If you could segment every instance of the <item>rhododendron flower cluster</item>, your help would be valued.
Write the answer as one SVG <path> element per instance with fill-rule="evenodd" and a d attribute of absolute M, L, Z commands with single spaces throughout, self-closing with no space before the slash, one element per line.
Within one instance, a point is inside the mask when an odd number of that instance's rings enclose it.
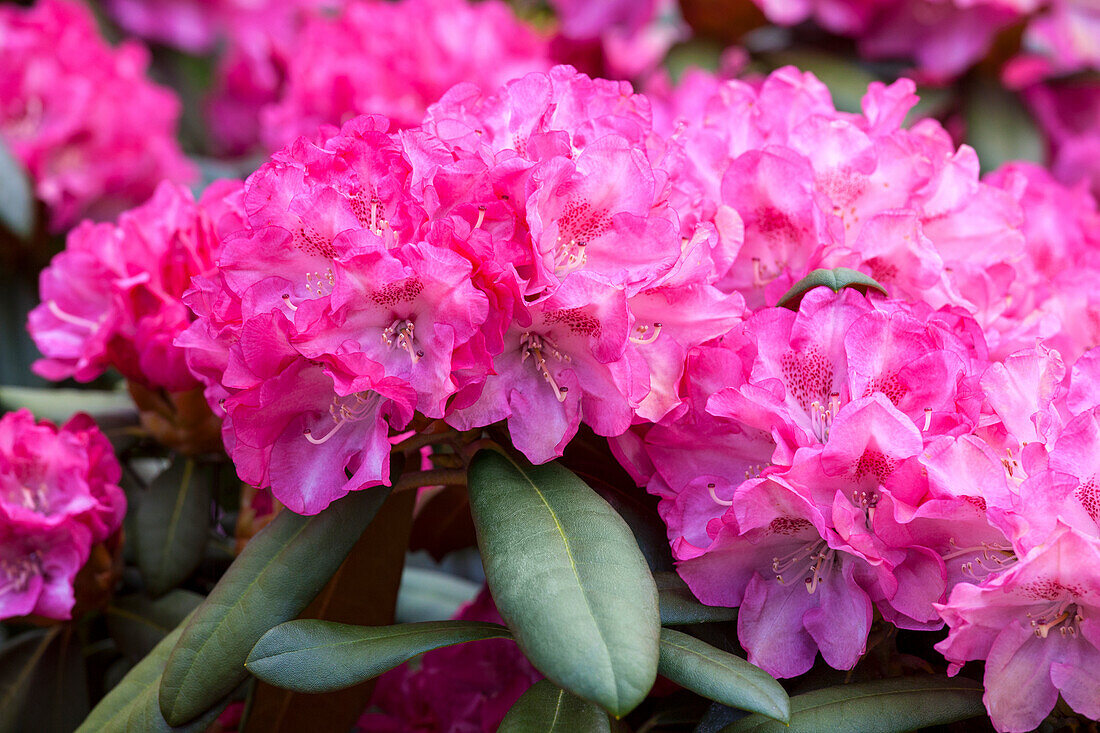
<path fill-rule="evenodd" d="M 1098 651 L 1090 622 L 1100 577 L 1065 558 L 1100 552 L 1093 481 L 1097 324 L 1090 285 L 1096 270 L 1097 203 L 1083 187 L 1068 188 L 1034 165 L 1012 164 L 982 181 L 973 149 L 956 147 L 935 121 L 901 126 L 915 99 L 912 82 L 870 86 L 860 114 L 839 113 L 814 76 L 783 68 L 757 86 L 690 73 L 681 86 L 651 101 L 624 84 L 591 79 L 566 66 L 490 89 L 460 84 L 429 108 L 422 126 L 393 133 L 384 117 L 361 117 L 288 146 L 245 182 L 245 227 L 226 238 L 216 274 L 197 279 L 188 300 L 200 318 L 178 339 L 223 421 L 225 441 L 243 479 L 271 489 L 294 512 L 315 513 L 350 490 L 388 481 L 389 437 L 419 414 L 465 431 L 505 421 L 512 444 L 537 464 L 560 456 L 582 422 L 609 438 L 621 463 L 656 496 L 680 574 L 704 604 L 739 607 L 738 636 L 751 661 L 779 678 L 804 674 L 819 655 L 835 669 L 852 669 L 863 656 L 875 617 L 902 630 L 952 629 L 940 647 L 953 665 L 986 658 L 986 703 L 998 728 L 1025 731 L 1047 716 L 1059 692 L 1077 712 L 1095 716 Z M 817 267 L 853 267 L 875 278 L 890 296 L 818 287 L 775 305 L 802 276 Z"/>
<path fill-rule="evenodd" d="M 162 179 L 185 182 L 195 177 L 195 169 L 184 157 L 174 137 L 181 106 L 171 91 L 152 84 L 144 75 L 149 62 L 147 49 L 130 40 L 113 49 L 100 37 L 89 9 L 69 0 L 42 0 L 29 9 L 7 4 L 0 13 L 0 138 L 29 172 L 38 198 L 47 205 L 51 230 L 62 231 L 84 217 L 109 218 L 147 198 Z"/>
<path fill-rule="evenodd" d="M 239 181 L 222 181 L 211 185 L 197 203 L 186 188 L 164 182 L 147 202 L 121 215 L 117 224 L 84 222 L 70 232 L 65 248 L 41 274 L 40 291 L 43 301 L 29 316 L 29 331 L 44 356 L 33 368 L 44 377 L 56 380 L 72 377 L 82 382 L 94 379 L 110 366 L 143 386 L 181 392 L 199 386 L 185 365 L 183 351 L 172 342 L 194 319 L 182 298 L 193 277 L 212 272 L 224 233 L 239 228 L 242 187 Z"/>
<path fill-rule="evenodd" d="M 28 410 L 6 413 L 0 420 L 0 619 L 31 614 L 56 619 L 68 619 L 75 603 L 73 581 L 88 558 L 91 546 L 117 531 L 126 509 L 126 499 L 118 484 L 122 472 L 110 444 L 87 415 L 76 415 L 59 429 L 49 422 L 37 422 Z"/>
<path fill-rule="evenodd" d="M 771 22 L 789 27 L 810 19 L 831 32 L 858 39 L 860 54 L 873 58 L 902 59 L 914 62 L 922 75 L 934 80 L 943 80 L 959 74 L 984 57 L 993 45 L 997 35 L 1015 24 L 1026 24 L 1022 37 L 1024 56 L 1014 61 L 1014 77 L 1066 73 L 1096 66 L 1100 60 L 1094 38 L 1100 20 L 1095 3 L 1090 0 L 878 0 L 871 2 L 843 0 L 755 0 Z"/>
<path fill-rule="evenodd" d="M 515 17 L 511 9 L 498 0 L 474 3 L 463 0 L 366 0 L 346 3 L 298 3 L 294 13 L 288 5 L 265 17 L 230 26 L 228 50 L 219 70 L 221 85 L 211 105 L 213 127 L 228 148 L 240 150 L 261 141 L 267 150 L 276 150 L 301 135 L 310 135 L 321 123 L 338 125 L 360 113 L 378 113 L 389 117 L 396 128 L 419 124 L 427 106 L 454 84 L 467 80 L 491 89 L 517 76 L 549 68 L 547 39 Z"/>

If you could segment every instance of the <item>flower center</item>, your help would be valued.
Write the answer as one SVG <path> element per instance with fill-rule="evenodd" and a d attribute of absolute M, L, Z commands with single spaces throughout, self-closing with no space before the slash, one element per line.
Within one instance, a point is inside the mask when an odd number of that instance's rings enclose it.
<path fill-rule="evenodd" d="M 819 400 L 814 400 L 810 403 L 808 411 L 810 420 L 811 430 L 821 443 L 827 443 L 832 423 L 841 407 L 840 396 L 838 392 L 832 392 L 826 405 Z"/>
<path fill-rule="evenodd" d="M 563 354 L 558 348 L 548 337 L 526 332 L 520 337 L 521 363 L 531 359 L 536 369 L 547 383 L 553 390 L 558 401 L 564 403 L 569 388 L 559 386 L 549 368 L 546 358 L 547 353 L 559 362 L 570 362 L 571 358 L 567 354 Z"/>
<path fill-rule="evenodd" d="M 41 574 L 41 559 L 39 551 L 34 551 L 23 557 L 12 559 L 0 559 L 0 578 L 4 578 L 0 585 L 0 596 L 9 592 L 21 592 L 25 591 L 31 579 L 36 576 Z"/>
<path fill-rule="evenodd" d="M 307 440 L 316 445 L 324 444 L 337 433 L 345 425 L 359 421 L 368 417 L 372 414 L 376 401 L 377 395 L 370 392 L 359 392 L 347 397 L 334 397 L 332 403 L 329 407 L 329 412 L 335 424 L 326 434 L 316 439 L 309 428 L 305 429 L 303 433 Z"/>
<path fill-rule="evenodd" d="M 381 337 L 382 342 L 394 349 L 401 349 L 406 351 L 414 364 L 418 362 L 420 358 L 424 356 L 424 351 L 416 348 L 415 333 L 415 324 L 410 320 L 396 319 L 391 325 L 382 332 Z"/>
<path fill-rule="evenodd" d="M 824 538 L 814 542 L 802 545 L 786 556 L 773 558 L 772 567 L 777 582 L 786 586 L 788 579 L 802 577 L 808 593 L 813 594 L 819 584 L 832 567 L 835 560 L 836 552 L 828 546 Z"/>
<path fill-rule="evenodd" d="M 997 573 L 1013 565 L 1017 559 L 1010 546 L 987 542 L 963 548 L 959 548 L 954 537 L 948 539 L 949 549 L 942 557 L 945 562 L 970 555 L 976 556 L 961 565 L 963 573 L 979 582 L 992 574 Z"/>
<path fill-rule="evenodd" d="M 1027 613 L 1030 625 L 1037 637 L 1045 639 L 1055 628 L 1061 636 L 1071 638 L 1076 637 L 1079 631 L 1079 624 L 1083 617 L 1079 608 L 1072 597 L 1068 597 L 1059 601 L 1053 602 L 1042 612 L 1035 616 L 1031 611 Z"/>

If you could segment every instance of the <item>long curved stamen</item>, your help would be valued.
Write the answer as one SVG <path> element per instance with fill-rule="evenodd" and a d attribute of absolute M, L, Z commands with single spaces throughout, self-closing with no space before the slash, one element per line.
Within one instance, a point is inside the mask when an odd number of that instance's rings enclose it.
<path fill-rule="evenodd" d="M 297 311 L 298 307 L 294 305 L 291 301 L 290 294 L 283 294 L 282 299 L 287 306 L 293 311 Z"/>
<path fill-rule="evenodd" d="M 724 506 L 733 506 L 733 500 L 725 500 L 718 498 L 715 491 L 716 487 L 716 484 L 712 482 L 707 484 L 708 492 L 711 498 L 716 504 Z"/>
<path fill-rule="evenodd" d="M 924 411 L 925 418 L 924 419 L 924 425 L 922 431 L 926 432 L 930 429 L 932 421 L 933 413 L 932 408 L 925 408 Z"/>
<path fill-rule="evenodd" d="M 46 302 L 48 309 L 54 316 L 63 321 L 79 327 L 85 328 L 91 331 L 95 331 L 99 327 L 100 323 L 71 314 L 61 309 L 53 299 Z"/>
<path fill-rule="evenodd" d="M 563 404 L 568 394 L 568 388 L 559 386 L 550 370 L 544 355 L 544 351 L 548 351 L 559 361 L 570 362 L 571 358 L 567 355 L 561 353 L 547 337 L 526 333 L 520 337 L 520 345 L 522 350 L 521 363 L 526 362 L 528 358 L 532 359 L 537 369 L 547 383 L 553 389 L 556 399 Z"/>
<path fill-rule="evenodd" d="M 812 594 L 828 569 L 829 564 L 834 553 L 823 539 L 811 543 L 799 545 L 795 550 L 783 557 L 773 557 L 772 568 L 776 575 L 776 581 L 782 584 L 787 583 L 783 575 L 794 576 L 804 576 L 804 581 L 808 592 Z"/>
<path fill-rule="evenodd" d="M 330 431 L 320 438 L 314 438 L 310 429 L 307 428 L 304 432 L 305 437 L 313 444 L 318 445 L 325 443 L 339 431 L 348 421 L 344 420 L 336 423 Z"/>
<path fill-rule="evenodd" d="M 638 326 L 635 330 L 638 332 L 639 336 L 630 336 L 629 339 L 632 343 L 643 345 L 653 343 L 658 337 L 662 328 L 662 323 L 656 321 L 652 327 L 652 332 L 650 333 L 650 327 L 645 325 Z"/>
<path fill-rule="evenodd" d="M 478 207 L 478 215 L 477 220 L 474 226 L 474 229 L 480 229 L 484 221 L 486 213 L 486 208 L 483 204 Z"/>

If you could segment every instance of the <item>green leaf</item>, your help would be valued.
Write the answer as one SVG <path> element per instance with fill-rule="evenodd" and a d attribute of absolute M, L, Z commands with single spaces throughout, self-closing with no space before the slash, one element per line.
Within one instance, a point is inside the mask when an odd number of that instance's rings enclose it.
<path fill-rule="evenodd" d="M 671 626 L 732 621 L 737 618 L 737 608 L 704 605 L 696 599 L 684 581 L 674 572 L 654 572 L 655 581 L 658 590 L 661 622 L 663 626 Z"/>
<path fill-rule="evenodd" d="M 55 626 L 47 630 L 24 633 L 0 646 L 0 731 L 16 730 L 20 712 L 27 698 L 35 677 L 35 672 L 52 642 L 61 629 Z"/>
<path fill-rule="evenodd" d="M 171 731 L 178 733 L 196 733 L 204 730 L 220 713 L 221 706 L 214 707 L 192 723 L 182 728 L 173 728 L 162 718 L 158 702 L 158 692 L 166 661 L 184 629 L 186 620 L 169 634 L 100 701 L 75 733 L 167 733 Z"/>
<path fill-rule="evenodd" d="M 506 628 L 497 624 L 468 621 L 441 621 L 385 626 L 359 626 L 312 619 L 303 619 L 283 623 L 264 634 L 252 650 L 246 662 L 247 669 L 261 680 L 284 689 L 307 693 L 327 692 L 346 688 L 377 676 L 427 651 L 473 641 L 511 636 Z"/>
<path fill-rule="evenodd" d="M 35 669 L 30 685 L 31 695 L 20 710 L 15 730 L 39 733 L 70 733 L 79 725 L 89 710 L 88 676 L 80 636 L 72 625 L 64 625 L 53 638 Z"/>
<path fill-rule="evenodd" d="M 444 620 L 452 618 L 461 605 L 473 599 L 480 589 L 480 585 L 466 579 L 436 570 L 413 567 L 405 567 L 396 603 L 395 618 L 399 623 Z"/>
<path fill-rule="evenodd" d="M 140 499 L 135 514 L 135 529 L 134 539 L 137 561 L 150 594 L 161 595 L 188 578 L 201 561 L 212 521 L 211 506 L 218 468 L 215 464 L 198 462 L 193 459 L 176 456 L 165 470 L 156 476 Z"/>
<path fill-rule="evenodd" d="M 606 713 L 598 707 L 569 693 L 547 680 L 541 680 L 526 691 L 512 707 L 500 724 L 497 733 L 572 733 L 582 731 L 589 733 L 611 732 L 610 724 Z"/>
<path fill-rule="evenodd" d="M 725 727 L 721 733 L 809 733 L 813 731 L 859 731 L 863 733 L 902 733 L 930 726 L 942 725 L 984 715 L 981 685 L 968 679 L 923 676 L 881 680 L 831 687 L 795 696 L 790 699 L 790 726 L 760 715 L 751 715 Z"/>
<path fill-rule="evenodd" d="M 65 422 L 77 412 L 86 412 L 103 426 L 104 421 L 112 425 L 136 424 L 138 418 L 131 398 L 123 391 L 42 388 L 11 386 L 0 386 L 0 409 L 13 410 L 26 407 L 39 419 L 47 419 L 59 425 Z"/>
<path fill-rule="evenodd" d="M 105 614 L 108 632 L 122 653 L 136 664 L 142 659 L 192 611 L 202 602 L 203 596 L 188 590 L 174 589 L 156 600 L 142 594 L 117 598 L 106 610 Z"/>
<path fill-rule="evenodd" d="M 744 660 L 686 634 L 670 629 L 662 629 L 660 640 L 660 655 L 659 674 L 707 698 L 729 706 L 761 714 L 785 722 L 790 716 L 789 699 L 783 687 L 764 671 Z"/>
<path fill-rule="evenodd" d="M 30 179 L 23 167 L 12 155 L 2 138 L 0 138 L 0 227 L 4 227 L 21 239 L 28 240 L 35 231 L 36 202 Z"/>
<path fill-rule="evenodd" d="M 1034 120 L 1017 95 L 995 84 L 978 82 L 971 85 L 966 89 L 964 115 L 967 128 L 967 142 L 977 151 L 982 173 L 993 171 L 1009 161 L 1020 160 L 1042 163 L 1045 156 L 1045 146 L 1042 134 Z"/>
<path fill-rule="evenodd" d="M 166 720 L 175 726 L 190 722 L 231 691 L 247 676 L 243 665 L 256 641 L 269 629 L 298 615 L 332 576 L 389 494 L 389 488 L 378 487 L 357 491 L 336 502 L 315 517 L 299 516 L 286 509 L 248 543 L 188 623 L 168 662 L 160 689 L 160 706 Z"/>
<path fill-rule="evenodd" d="M 497 452 L 485 451 L 476 456 L 470 468 L 469 495 L 487 579 L 501 614 L 531 662 L 555 684 L 622 717 L 645 698 L 655 680 L 658 654 L 659 616 L 656 587 L 645 560 L 626 522 L 584 482 L 556 463 L 534 466 L 521 464 Z"/>
<path fill-rule="evenodd" d="M 864 294 L 873 289 L 885 296 L 887 292 L 877 281 L 861 272 L 847 268 L 840 267 L 833 269 L 816 269 L 795 284 L 778 300 L 777 307 L 784 307 L 797 311 L 804 295 L 811 290 L 820 286 L 826 286 L 837 292 L 844 288 L 852 288 Z"/>

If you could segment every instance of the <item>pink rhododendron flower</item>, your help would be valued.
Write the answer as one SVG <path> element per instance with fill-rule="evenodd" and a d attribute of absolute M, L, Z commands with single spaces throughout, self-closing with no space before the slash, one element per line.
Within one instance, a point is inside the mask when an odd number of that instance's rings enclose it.
<path fill-rule="evenodd" d="M 858 39 L 860 54 L 877 59 L 901 59 L 915 63 L 921 74 L 935 80 L 946 80 L 960 74 L 988 52 L 997 34 L 1045 4 L 1043 0 L 755 0 L 769 19 L 779 25 L 795 25 L 810 18 L 831 32 Z"/>
<path fill-rule="evenodd" d="M 1015 565 L 982 585 L 958 584 L 946 604 L 938 607 L 951 629 L 948 638 L 936 646 L 950 660 L 955 673 L 968 660 L 985 659 L 984 701 L 995 726 L 1001 731 L 1028 731 L 1036 728 L 1053 708 L 1060 695 L 1072 709 L 1092 719 L 1100 718 L 1100 633 L 1095 624 L 1100 600 L 1100 542 L 1095 525 L 1089 534 L 1063 526 L 1058 526 L 1047 540 L 1021 556 Z"/>
<path fill-rule="evenodd" d="M 796 281 L 813 268 L 843 266 L 869 273 L 899 298 L 924 301 L 935 307 L 954 304 L 972 313 L 983 326 L 996 318 L 1004 304 L 990 296 L 996 277 L 1010 277 L 1024 245 L 1019 204 L 1010 193 L 980 182 L 977 156 L 967 145 L 957 149 L 938 122 L 924 120 L 907 129 L 900 125 L 916 100 L 913 83 L 903 79 L 889 86 L 871 84 L 859 115 L 836 112 L 827 89 L 812 75 L 784 67 L 755 87 L 737 80 L 719 81 L 695 74 L 690 83 L 694 93 L 676 93 L 659 101 L 659 131 L 669 136 L 660 165 L 670 173 L 671 199 L 683 221 L 713 221 L 724 249 L 735 255 L 716 285 L 743 293 L 751 308 L 774 302 Z"/>
<path fill-rule="evenodd" d="M 139 44 L 129 41 L 113 49 L 99 36 L 93 15 L 80 4 L 66 0 L 41 0 L 30 9 L 8 5 L 0 10 L 0 137 L 31 175 L 37 196 L 48 206 L 50 230 L 63 231 L 83 217 L 106 219 L 146 199 L 162 179 L 185 183 L 196 176 L 193 167 L 183 156 L 174 137 L 180 102 L 167 90 L 151 83 L 145 76 L 149 53 Z"/>
<path fill-rule="evenodd" d="M 1095 80 L 1086 78 L 1034 85 L 1022 92 L 1046 137 L 1049 149 L 1051 173 L 1068 185 L 1086 181 L 1095 195 L 1100 195 L 1100 169 L 1096 161 L 1100 159 L 1100 85 Z"/>
<path fill-rule="evenodd" d="M 382 675 L 378 680 L 370 706 L 358 722 L 358 730 L 368 733 L 467 731 L 471 733 L 490 733 L 496 730 L 510 708 L 527 689 L 542 677 L 527 660 L 514 642 L 510 638 L 475 642 L 431 651 L 424 654 L 416 668 L 404 665 Z M 454 619 L 503 624 L 486 586 L 474 599 L 458 610 Z"/>
<path fill-rule="evenodd" d="M 983 343 L 972 341 L 973 321 L 892 301 L 868 299 L 849 289 L 838 294 L 820 287 L 805 295 L 798 313 L 775 308 L 759 310 L 704 357 L 714 365 L 685 375 L 725 385 L 700 389 L 708 430 L 688 427 L 700 424 L 699 408 L 646 431 L 642 447 L 652 468 L 648 488 L 658 495 L 681 575 L 700 599 L 712 605 L 740 606 L 739 637 L 754 663 L 781 677 L 805 673 L 819 650 L 830 665 L 849 669 L 861 656 L 874 606 L 884 618 L 905 629 L 935 628 L 941 622 L 932 604 L 944 598 L 948 579 L 947 561 L 967 553 L 959 541 L 975 535 L 1004 540 L 964 498 L 934 489 L 921 462 L 927 443 L 967 433 L 978 426 L 981 398 L 975 393 L 987 358 Z M 979 556 L 988 549 L 978 541 L 967 557 Z"/>
<path fill-rule="evenodd" d="M 181 299 L 193 276 L 211 273 L 223 235 L 239 226 L 241 182 L 223 181 L 211 185 L 197 203 L 186 188 L 164 182 L 147 202 L 120 215 L 117 224 L 84 222 L 69 234 L 66 248 L 40 276 L 41 303 L 29 316 L 29 331 L 45 357 L 33 366 L 41 376 L 56 380 L 72 377 L 87 382 L 113 366 L 129 379 L 146 386 L 180 392 L 199 386 L 185 364 L 182 350 L 173 345 L 173 339 L 189 325 L 193 317 Z"/>
<path fill-rule="evenodd" d="M 255 128 L 267 150 L 276 150 L 302 134 L 311 135 L 321 124 L 339 124 L 360 113 L 380 114 L 389 117 L 396 128 L 418 125 L 427 107 L 457 82 L 470 81 L 491 89 L 516 76 L 548 68 L 547 41 L 515 16 L 509 7 L 496 0 L 474 3 L 463 0 L 403 0 L 399 3 L 368 0 L 341 4 L 337 12 L 305 11 L 292 15 L 284 9 L 276 18 L 261 18 L 231 27 L 229 49 L 220 70 L 221 88 L 211 104 L 215 128 Z M 240 148 L 245 143 L 243 130 L 227 131 L 226 143 Z"/>
<path fill-rule="evenodd" d="M 109 442 L 88 417 L 79 413 L 59 429 L 48 422 L 36 423 L 29 411 L 21 410 L 0 417 L 0 619 L 31 614 L 67 620 L 74 605 L 73 580 L 88 557 L 92 544 L 105 539 L 119 529 L 126 507 L 125 496 L 118 485 L 122 473 Z"/>

